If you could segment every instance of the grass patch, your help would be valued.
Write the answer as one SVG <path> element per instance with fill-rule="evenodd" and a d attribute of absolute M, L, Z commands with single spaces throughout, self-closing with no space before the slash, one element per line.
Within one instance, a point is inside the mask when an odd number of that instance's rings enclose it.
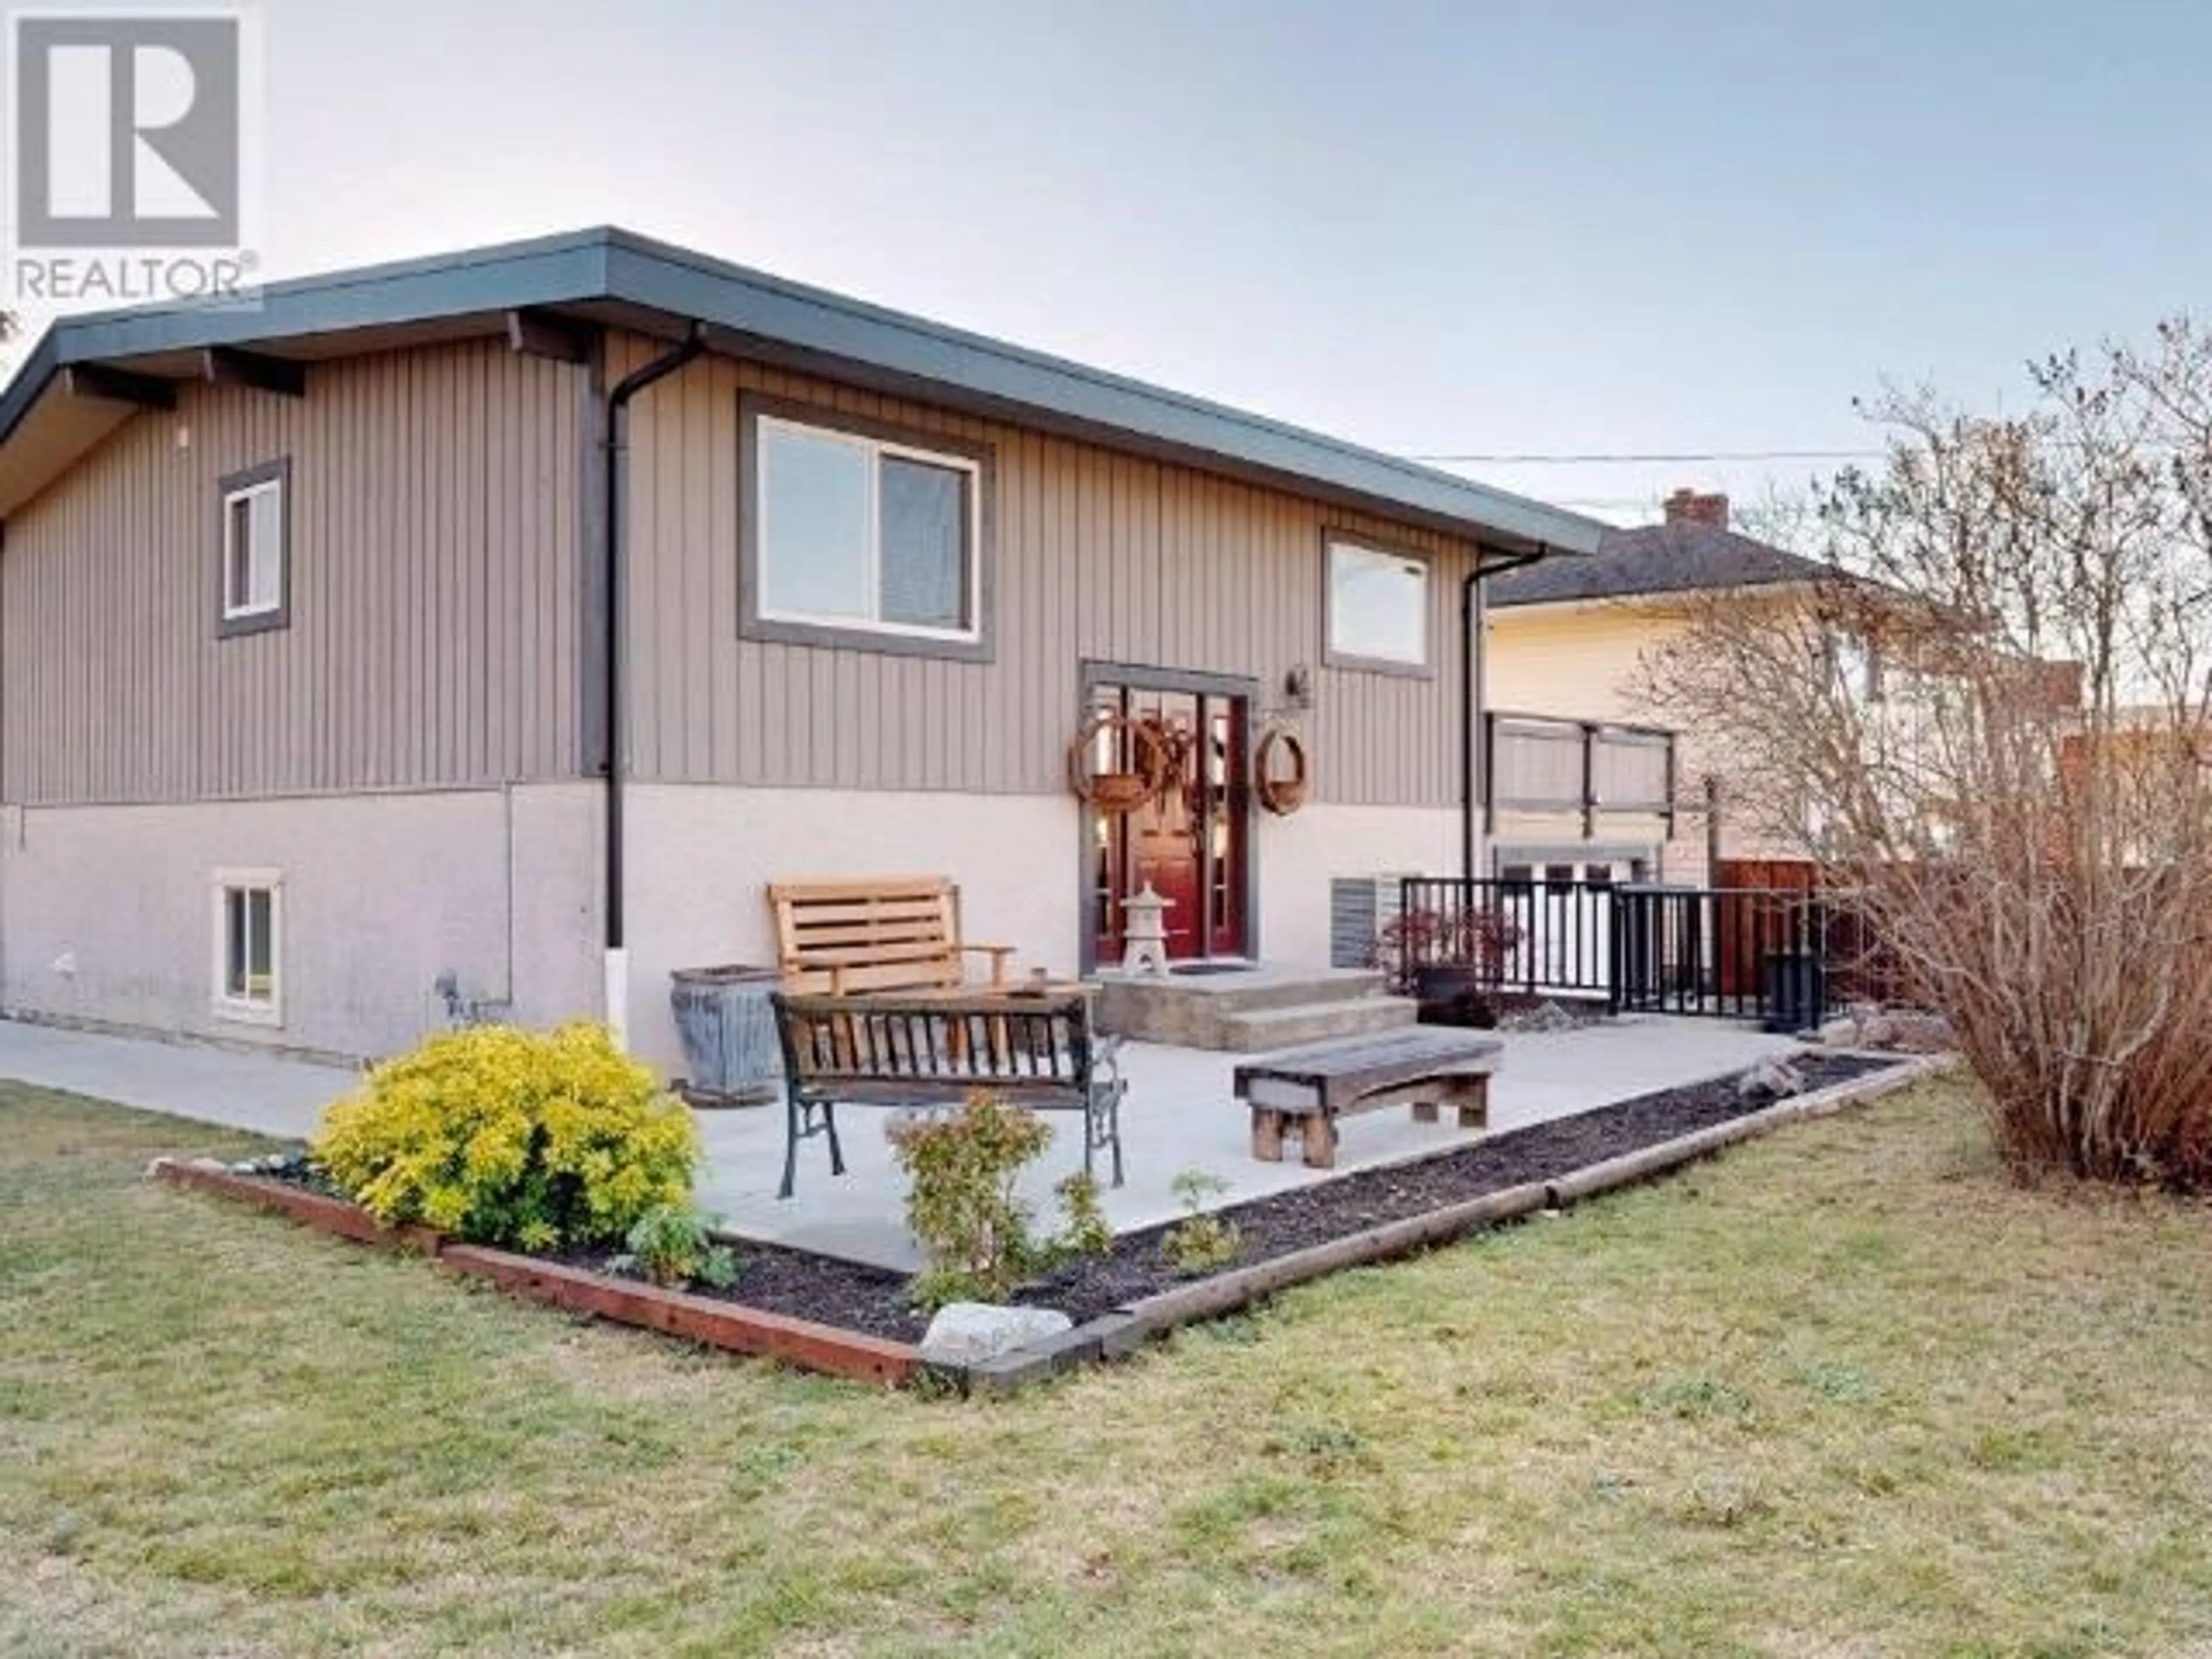
<path fill-rule="evenodd" d="M 1929 1085 L 1854 1115 L 1796 1127 L 1673 1180 L 1405 1263 L 1343 1274 L 1142 1358 L 1009 1402 L 965 1405 L 885 1396 L 562 1317 L 138 1176 L 157 1152 L 244 1151 L 253 1143 L 76 1098 L 0 1086 L 0 1650 L 15 1654 L 1176 1655 L 1198 1651 L 1980 1655 L 2177 1654 L 2212 1638 L 2212 1304 L 2202 1294 L 2212 1210 L 2006 1187 L 1957 1085 Z"/>

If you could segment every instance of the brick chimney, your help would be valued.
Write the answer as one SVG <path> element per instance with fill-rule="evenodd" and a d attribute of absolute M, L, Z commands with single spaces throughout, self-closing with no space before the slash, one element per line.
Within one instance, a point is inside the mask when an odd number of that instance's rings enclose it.
<path fill-rule="evenodd" d="M 1665 521 L 1668 524 L 1695 524 L 1725 530 L 1729 525 L 1729 497 L 1724 493 L 1699 493 L 1685 487 L 1675 489 L 1663 502 Z"/>

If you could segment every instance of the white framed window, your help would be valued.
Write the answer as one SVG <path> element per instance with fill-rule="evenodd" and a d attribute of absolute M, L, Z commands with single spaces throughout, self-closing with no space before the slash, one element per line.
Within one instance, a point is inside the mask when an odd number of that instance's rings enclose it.
<path fill-rule="evenodd" d="M 280 459 L 224 477 L 221 483 L 220 633 L 228 635 L 283 627 L 289 622 L 289 460 Z"/>
<path fill-rule="evenodd" d="M 1425 672 L 1429 662 L 1429 564 L 1419 557 L 1333 534 L 1326 544 L 1328 660 L 1340 665 L 1414 672 Z"/>
<path fill-rule="evenodd" d="M 283 1024 L 283 877 L 274 870 L 228 870 L 216 872 L 213 882 L 213 1009 L 217 1018 L 270 1025 Z"/>
<path fill-rule="evenodd" d="M 766 624 L 873 633 L 894 639 L 976 645 L 983 632 L 983 465 L 973 455 L 762 412 L 752 423 L 754 494 L 751 556 L 755 619 Z"/>

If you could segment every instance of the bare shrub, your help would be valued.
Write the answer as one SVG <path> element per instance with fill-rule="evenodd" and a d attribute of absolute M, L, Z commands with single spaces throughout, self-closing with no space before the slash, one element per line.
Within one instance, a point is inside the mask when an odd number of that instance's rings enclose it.
<path fill-rule="evenodd" d="M 1841 474 L 1814 493 L 1823 580 L 1686 602 L 1683 629 L 1642 665 L 1642 698 L 1729 755 L 1735 821 L 1816 859 L 1913 996 L 1946 1016 L 1986 1091 L 1994 1133 L 2016 1170 L 2212 1188 L 2212 338 L 2176 320 L 2145 351 L 2119 346 L 2035 364 L 2031 407 L 2008 418 L 1979 418 L 1924 392 L 1889 392 L 1867 410 L 1887 429 L 1887 459 Z"/>

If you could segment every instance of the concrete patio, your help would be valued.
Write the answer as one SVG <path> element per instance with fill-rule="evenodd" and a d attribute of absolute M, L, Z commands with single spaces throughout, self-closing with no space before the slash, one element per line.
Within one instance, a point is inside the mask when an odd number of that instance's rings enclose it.
<path fill-rule="evenodd" d="M 1180 1214 L 1170 1183 L 1183 1170 L 1202 1170 L 1228 1182 L 1227 1204 L 1429 1153 L 1480 1138 L 1449 1124 L 1417 1125 L 1403 1109 L 1358 1116 L 1345 1124 L 1336 1171 L 1310 1171 L 1295 1159 L 1262 1164 L 1250 1157 L 1246 1114 L 1234 1100 L 1230 1079 L 1237 1056 L 1210 1051 L 1131 1043 L 1122 1050 L 1122 1071 L 1130 1085 L 1122 1124 L 1128 1182 L 1105 1194 L 1107 1212 L 1118 1231 L 1142 1227 Z M 848 1175 L 832 1177 L 824 1141 L 802 1146 L 797 1194 L 786 1202 L 774 1196 L 781 1168 L 784 1115 L 781 1105 L 699 1114 L 708 1155 L 698 1195 L 736 1233 L 903 1269 L 918 1261 L 902 1221 L 905 1182 L 890 1162 L 881 1110 L 848 1109 L 839 1115 Z M 305 1137 L 326 1104 L 356 1085 L 356 1073 L 246 1053 L 76 1032 L 0 1020 L 0 1077 L 290 1139 Z M 1795 1043 L 1725 1021 L 1638 1017 L 1559 1033 L 1501 1033 L 1505 1055 L 1492 1088 L 1492 1133 L 1592 1109 L 1633 1096 L 1728 1073 Z M 1055 1143 L 1024 1180 L 1024 1191 L 1044 1212 L 1054 1182 L 1080 1166 L 1079 1133 L 1071 1116 L 1054 1114 Z M 179 1130 L 178 1151 L 192 1151 L 190 1133 Z"/>
<path fill-rule="evenodd" d="M 1200 1169 L 1228 1183 L 1224 1206 L 1431 1153 L 1481 1138 L 1450 1124 L 1415 1124 L 1406 1109 L 1377 1111 L 1346 1121 L 1334 1171 L 1307 1170 L 1293 1148 L 1282 1164 L 1258 1163 L 1250 1154 L 1248 1113 L 1234 1098 L 1231 1076 L 1239 1054 L 1132 1042 L 1121 1049 L 1121 1073 L 1130 1085 L 1122 1115 L 1127 1185 L 1104 1190 L 1106 1211 L 1118 1232 L 1172 1219 L 1182 1212 L 1170 1184 L 1180 1171 Z M 891 1163 L 881 1110 L 842 1110 L 838 1115 L 848 1174 L 831 1176 L 826 1142 L 803 1143 L 795 1196 L 786 1201 L 775 1197 L 783 1153 L 784 1112 L 780 1105 L 701 1114 L 711 1160 L 701 1200 L 738 1234 L 902 1269 L 919 1264 L 902 1218 L 905 1181 Z M 1491 1088 L 1491 1133 L 1577 1113 L 1641 1094 L 1743 1069 L 1764 1055 L 1794 1050 L 1795 1041 L 1723 1021 L 1636 1017 L 1563 1032 L 1498 1034 L 1505 1052 Z M 1050 1213 L 1052 1185 L 1080 1167 L 1080 1127 L 1073 1115 L 1053 1114 L 1055 1143 L 1024 1177 L 1021 1189 L 1043 1216 Z"/>

